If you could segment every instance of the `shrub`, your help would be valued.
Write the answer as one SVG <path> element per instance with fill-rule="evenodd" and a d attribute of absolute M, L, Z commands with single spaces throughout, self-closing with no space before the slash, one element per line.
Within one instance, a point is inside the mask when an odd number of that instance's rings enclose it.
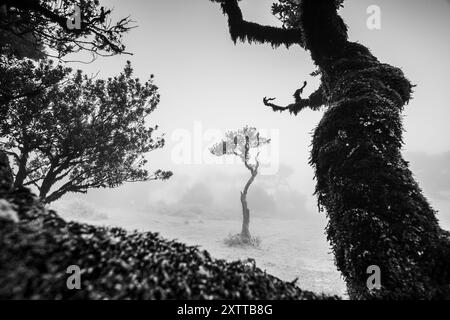
<path fill-rule="evenodd" d="M 242 248 L 248 247 L 259 248 L 261 243 L 261 242 L 260 238 L 251 236 L 250 239 L 248 239 L 244 237 L 243 238 L 241 234 L 229 234 L 224 240 L 224 244 L 230 247 L 244 247 Z"/>

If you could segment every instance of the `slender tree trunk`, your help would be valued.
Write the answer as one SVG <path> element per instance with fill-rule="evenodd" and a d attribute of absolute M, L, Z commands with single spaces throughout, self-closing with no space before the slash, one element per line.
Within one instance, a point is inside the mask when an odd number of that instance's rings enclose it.
<path fill-rule="evenodd" d="M 60 199 L 61 197 L 67 193 L 68 193 L 68 190 L 66 189 L 60 189 L 55 191 L 50 194 L 46 193 L 42 199 L 41 197 L 41 201 L 45 203 L 45 204 L 49 204 Z"/>
<path fill-rule="evenodd" d="M 41 188 L 39 194 L 39 199 L 44 203 L 48 203 L 47 195 L 50 190 L 51 186 L 50 184 L 46 183 L 45 185 L 43 184 L 42 183 Z"/>
<path fill-rule="evenodd" d="M 46 198 L 48 193 L 49 193 L 52 186 L 55 182 L 56 175 L 53 171 L 53 168 L 51 168 L 43 180 L 40 187 L 39 192 L 39 197 L 42 202 L 47 203 L 48 203 Z"/>
<path fill-rule="evenodd" d="M 250 240 L 251 236 L 249 229 L 250 217 L 250 212 L 248 208 L 246 196 L 247 195 L 242 192 L 241 193 L 241 199 L 243 218 L 241 234 L 242 239 L 249 240 Z"/>
<path fill-rule="evenodd" d="M 27 172 L 26 168 L 28 160 L 28 152 L 23 152 L 22 154 L 19 162 L 17 174 L 16 173 L 14 184 L 14 188 L 18 187 L 23 185 L 24 182 L 27 177 Z"/>
<path fill-rule="evenodd" d="M 243 191 L 242 190 L 240 198 L 241 200 L 242 208 L 243 220 L 242 225 L 241 236 L 244 241 L 250 241 L 251 237 L 250 230 L 249 232 L 250 216 L 250 211 L 248 207 L 247 200 L 247 196 L 248 190 L 250 186 L 254 180 L 257 174 L 255 170 L 249 179 L 246 184 Z"/>

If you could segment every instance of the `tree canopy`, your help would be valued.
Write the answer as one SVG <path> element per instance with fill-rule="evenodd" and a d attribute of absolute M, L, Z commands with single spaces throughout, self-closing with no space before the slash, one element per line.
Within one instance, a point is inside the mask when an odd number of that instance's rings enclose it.
<path fill-rule="evenodd" d="M 54 201 L 68 192 L 85 192 L 90 188 L 115 187 L 125 182 L 144 181 L 156 179 L 167 179 L 172 173 L 158 170 L 151 174 L 145 168 L 146 163 L 145 154 L 153 150 L 164 147 L 163 137 L 154 137 L 154 132 L 158 127 L 146 127 L 147 116 L 154 111 L 160 100 L 157 86 L 153 83 L 152 76 L 145 83 L 133 77 L 133 70 L 129 62 L 118 76 L 106 80 L 93 78 L 79 71 L 74 72 L 70 69 L 47 60 L 36 63 L 26 59 L 6 59 L 0 66 L 2 74 L 0 88 L 14 88 L 10 94 L 17 97 L 7 103 L 5 119 L 0 125 L 1 146 L 13 160 L 15 185 L 32 186 L 38 189 L 41 199 L 46 202 Z M 36 93 L 20 96 L 23 90 Z"/>
<path fill-rule="evenodd" d="M 0 35 L 1 45 L 0 52 L 11 52 L 18 56 L 39 56 L 42 49 L 50 49 L 49 55 L 58 58 L 62 58 L 68 54 L 83 51 L 91 52 L 94 59 L 98 55 L 112 55 L 125 52 L 125 47 L 122 42 L 122 36 L 133 27 L 130 17 L 124 17 L 114 23 L 111 18 L 112 10 L 101 6 L 98 0 L 89 1 L 79 0 L 0 0 Z M 78 10 L 80 20 L 77 26 L 72 28 L 69 22 Z"/>
<path fill-rule="evenodd" d="M 211 153 L 216 156 L 233 155 L 239 157 L 250 171 L 259 169 L 259 148 L 266 144 L 270 143 L 270 139 L 261 136 L 256 128 L 247 126 L 243 128 L 235 131 L 227 131 L 225 134 L 225 139 L 220 142 L 213 145 L 210 149 Z M 252 157 L 251 152 L 252 150 L 256 150 L 257 154 Z"/>

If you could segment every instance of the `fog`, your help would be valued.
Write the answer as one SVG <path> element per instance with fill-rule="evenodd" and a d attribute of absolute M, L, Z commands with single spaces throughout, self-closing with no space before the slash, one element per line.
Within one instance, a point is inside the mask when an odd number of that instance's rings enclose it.
<path fill-rule="evenodd" d="M 229 38 L 226 22 L 217 5 L 205 0 L 173 0 L 127 1 L 109 0 L 104 4 L 115 8 L 114 13 L 119 16 L 130 14 L 139 26 L 126 38 L 127 48 L 136 55 L 104 58 L 87 65 L 73 62 L 72 66 L 102 77 L 114 75 L 121 70 L 126 60 L 131 60 L 137 76 L 144 80 L 153 73 L 163 99 L 148 124 L 158 124 L 166 140 L 165 148 L 148 154 L 149 169 L 173 170 L 174 174 L 169 180 L 129 184 L 113 189 L 91 190 L 85 195 L 71 194 L 53 205 L 66 217 L 158 232 L 168 237 L 176 237 L 189 243 L 202 245 L 218 257 L 233 259 L 248 256 L 259 257 L 256 262 L 287 281 L 299 276 L 302 287 L 343 294 L 343 284 L 334 266 L 324 233 L 326 213 L 318 211 L 314 194 L 314 172 L 308 163 L 312 133 L 323 112 L 304 111 L 296 117 L 272 112 L 262 105 L 262 96 L 274 96 L 281 103 L 291 102 L 292 93 L 304 80 L 308 80 L 306 95 L 317 87 L 318 80 L 308 76 L 315 68 L 306 52 L 298 48 L 274 50 L 269 46 L 234 45 Z M 448 41 L 450 7 L 446 0 L 432 1 L 417 0 L 375 1 L 382 9 L 382 29 L 375 31 L 365 28 L 366 9 L 373 1 L 347 1 L 342 13 L 349 26 L 351 38 L 367 45 L 379 59 L 401 68 L 416 86 L 414 96 L 405 113 L 405 155 L 420 185 L 436 210 L 444 227 L 450 229 L 449 129 L 448 80 L 450 45 Z M 241 216 L 240 192 L 249 177 L 249 171 L 238 161 L 215 163 L 208 158 L 208 146 L 227 130 L 238 129 L 247 124 L 264 131 L 272 141 L 271 149 L 266 153 L 265 171 L 258 175 L 249 192 L 249 205 L 251 213 L 251 231 L 262 239 L 262 251 L 226 251 L 221 243 L 225 234 L 239 232 Z M 257 1 L 246 0 L 241 3 L 247 18 L 266 24 L 280 25 L 270 14 L 271 0 Z"/>
<path fill-rule="evenodd" d="M 273 169 L 267 174 L 258 176 L 250 192 L 250 202 L 257 214 L 278 217 L 323 217 L 317 211 L 314 196 L 313 170 L 308 164 L 312 132 L 323 113 L 306 110 L 297 116 L 275 114 L 262 105 L 262 96 L 276 96 L 281 104 L 291 102 L 291 95 L 303 80 L 308 80 L 306 95 L 317 87 L 318 80 L 307 75 L 315 69 L 307 52 L 297 48 L 275 50 L 268 46 L 240 44 L 235 45 L 230 41 L 225 18 L 215 4 L 202 0 L 175 0 L 129 1 L 107 0 L 104 5 L 114 7 L 114 14 L 120 16 L 131 14 L 137 25 L 125 39 L 128 51 L 134 54 L 100 59 L 90 64 L 71 63 L 70 65 L 101 77 L 108 77 L 121 71 L 126 60 L 131 60 L 137 76 L 145 80 L 150 73 L 155 74 L 155 83 L 160 87 L 161 103 L 150 118 L 149 125 L 159 124 L 159 134 L 164 134 L 166 147 L 148 155 L 150 171 L 158 168 L 174 171 L 174 176 L 168 181 L 130 184 L 113 190 L 92 190 L 86 195 L 71 195 L 66 198 L 80 197 L 100 208 L 146 209 L 174 214 L 186 205 L 203 215 L 239 217 L 239 194 L 248 176 L 248 171 L 239 163 L 218 165 L 207 163 L 203 156 L 218 134 L 248 124 L 266 132 L 272 140 L 271 163 Z M 381 7 L 381 30 L 370 30 L 366 27 L 367 7 L 373 3 L 369 1 L 347 1 L 341 13 L 349 27 L 351 39 L 367 44 L 379 59 L 401 68 L 416 86 L 413 99 L 405 110 L 405 154 L 428 197 L 442 216 L 449 212 L 447 176 L 449 141 L 447 120 L 450 115 L 447 92 L 450 46 L 448 40 L 450 7 L 447 1 L 400 0 L 395 2 L 386 0 L 375 1 Z M 271 0 L 247 0 L 242 2 L 243 12 L 248 19 L 267 24 L 280 25 L 270 13 Z M 181 160 L 175 155 L 183 139 L 189 141 L 190 161 Z"/>

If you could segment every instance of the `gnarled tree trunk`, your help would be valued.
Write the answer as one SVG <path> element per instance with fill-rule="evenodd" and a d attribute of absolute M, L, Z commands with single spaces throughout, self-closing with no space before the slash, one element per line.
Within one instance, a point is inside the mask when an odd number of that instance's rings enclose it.
<path fill-rule="evenodd" d="M 329 221 L 327 228 L 328 238 L 334 251 L 336 264 L 346 280 L 349 296 L 354 299 L 413 299 L 450 298 L 450 234 L 439 227 L 435 214 L 412 175 L 400 151 L 402 144 L 402 124 L 401 113 L 405 104 L 409 101 L 412 87 L 400 69 L 379 62 L 365 46 L 347 40 L 347 27 L 337 12 L 341 0 L 302 0 L 298 3 L 300 28 L 292 30 L 262 26 L 244 21 L 236 0 L 217 0 L 229 18 L 230 32 L 233 39 L 247 40 L 251 42 L 269 43 L 274 46 L 298 44 L 309 51 L 322 76 L 322 86 L 306 100 L 298 96 L 294 104 L 281 108 L 271 103 L 272 99 L 264 99 L 265 104 L 277 111 L 288 110 L 296 115 L 304 107 L 316 109 L 322 104 L 328 107 L 314 134 L 311 160 L 317 180 L 316 193 L 320 206 L 326 210 Z M 367 287 L 368 267 L 377 265 L 381 271 L 381 288 L 374 289 Z M 298 38 L 291 33 L 298 32 Z"/>
<path fill-rule="evenodd" d="M 337 13 L 334 1 L 318 0 L 304 0 L 301 6 L 305 44 L 322 73 L 325 100 L 329 107 L 314 133 L 311 163 L 315 167 L 317 182 L 316 192 L 320 204 L 326 209 L 329 219 L 327 230 L 329 240 L 334 250 L 336 263 L 346 280 L 350 297 L 359 299 L 372 298 L 437 298 L 450 297 L 450 247 L 449 234 L 440 229 L 434 211 L 426 200 L 400 152 L 402 144 L 402 124 L 401 113 L 404 106 L 410 99 L 411 85 L 400 69 L 379 62 L 366 47 L 348 41 L 344 23 Z M 381 290 L 370 290 L 367 286 L 367 269 L 372 264 L 381 268 Z"/>

